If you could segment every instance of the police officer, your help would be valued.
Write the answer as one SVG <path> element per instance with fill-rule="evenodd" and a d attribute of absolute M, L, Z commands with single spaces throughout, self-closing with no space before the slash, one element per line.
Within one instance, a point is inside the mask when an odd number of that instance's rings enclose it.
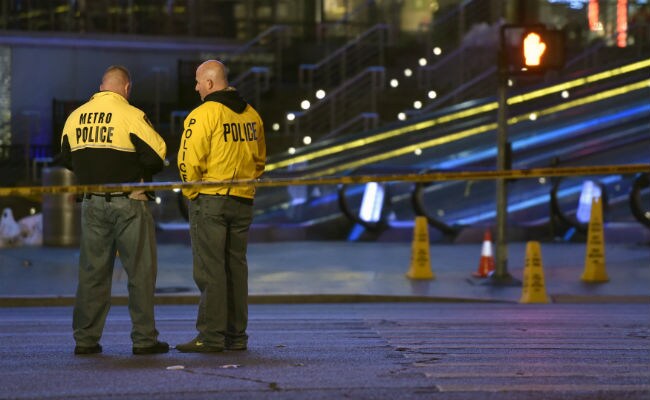
<path fill-rule="evenodd" d="M 198 335 L 189 342 L 177 345 L 176 349 L 182 352 L 219 352 L 223 350 L 246 350 L 248 341 L 247 330 L 248 314 L 248 267 L 246 258 L 249 228 L 252 222 L 252 212 L 255 190 L 254 186 L 230 186 L 226 183 L 197 189 L 183 189 L 184 195 L 190 199 L 190 228 L 193 256 L 193 277 L 201 293 L 196 324 Z M 186 117 L 178 155 L 178 164 L 181 180 L 188 182 L 223 182 L 256 179 L 262 174 L 265 166 L 266 152 L 264 130 L 261 118 L 254 108 L 243 100 L 236 89 L 229 86 L 225 67 L 221 62 L 210 60 L 201 64 L 196 71 L 196 90 L 203 102 Z"/>
<path fill-rule="evenodd" d="M 117 251 L 128 277 L 129 309 L 132 322 L 132 354 L 166 353 L 170 347 L 167 343 L 159 341 L 154 319 L 154 293 L 157 270 L 157 260 L 154 223 L 146 202 L 148 195 L 142 191 L 105 193 L 85 193 L 82 205 L 82 229 L 79 264 L 79 279 L 73 315 L 74 338 L 76 343 L 74 354 L 88 354 L 99 353 L 103 350 L 99 343 L 110 304 L 112 274 Z M 98 92 L 87 102 L 72 112 L 67 119 L 62 133 L 61 158 L 63 165 L 75 172 L 80 184 L 124 183 L 146 181 L 163 168 L 166 154 L 166 143 L 152 127 L 144 112 L 128 104 L 131 86 L 130 73 L 123 66 L 111 66 L 105 72 Z"/>

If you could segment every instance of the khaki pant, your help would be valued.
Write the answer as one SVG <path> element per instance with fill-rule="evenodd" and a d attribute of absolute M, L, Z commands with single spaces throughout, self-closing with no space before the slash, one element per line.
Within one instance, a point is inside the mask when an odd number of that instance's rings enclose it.
<path fill-rule="evenodd" d="M 201 293 L 196 324 L 200 339 L 207 345 L 222 346 L 226 343 L 246 343 L 248 337 L 246 333 L 248 317 L 248 276 L 247 253 L 248 233 L 252 218 L 252 205 L 243 203 L 228 196 L 217 196 L 201 195 L 190 203 L 190 229 L 193 257 L 193 277 Z"/>
<path fill-rule="evenodd" d="M 132 322 L 131 338 L 134 347 L 147 347 L 156 343 L 158 335 L 154 319 L 154 294 L 157 271 L 157 260 L 154 223 L 146 202 L 122 197 L 115 197 L 107 201 L 104 197 L 94 196 L 83 199 L 81 220 L 82 226 L 79 266 L 79 279 L 73 315 L 74 339 L 79 346 L 91 346 L 99 342 L 110 306 L 111 289 L 114 264 L 117 251 L 128 278 L 129 311 Z"/>

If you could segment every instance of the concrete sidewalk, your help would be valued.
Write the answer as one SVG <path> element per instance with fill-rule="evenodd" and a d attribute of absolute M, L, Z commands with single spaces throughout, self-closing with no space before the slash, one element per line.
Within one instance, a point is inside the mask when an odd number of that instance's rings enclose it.
<path fill-rule="evenodd" d="M 251 243 L 249 247 L 249 290 L 252 303 L 281 302 L 413 301 L 494 301 L 517 302 L 521 298 L 522 286 L 497 286 L 489 284 L 489 279 L 478 279 L 471 276 L 477 270 L 481 251 L 481 244 L 435 244 L 430 246 L 431 268 L 436 278 L 432 280 L 411 280 L 404 275 L 410 267 L 411 243 L 327 242 L 297 242 Z M 584 271 L 585 245 L 572 243 L 541 243 L 541 255 L 547 293 L 554 302 L 602 302 L 607 301 L 650 302 L 650 247 L 646 244 L 608 244 L 605 248 L 606 270 L 611 281 L 597 284 L 581 282 L 580 277 Z M 74 248 L 34 247 L 0 248 L 0 305 L 26 305 L 71 304 L 76 288 L 79 250 Z M 157 284 L 158 302 L 162 304 L 184 304 L 196 302 L 198 293 L 192 278 L 191 248 L 185 244 L 160 244 L 158 248 L 159 270 Z M 515 279 L 522 280 L 526 243 L 509 243 L 508 248 L 508 271 Z M 126 301 L 126 276 L 118 261 L 113 280 L 113 293 L 118 303 Z"/>

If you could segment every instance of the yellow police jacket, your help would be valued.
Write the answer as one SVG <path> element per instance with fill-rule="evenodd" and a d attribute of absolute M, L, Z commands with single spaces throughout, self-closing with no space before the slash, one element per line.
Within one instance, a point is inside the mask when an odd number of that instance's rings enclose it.
<path fill-rule="evenodd" d="M 256 179 L 264 172 L 266 158 L 266 151 L 264 129 L 262 121 L 256 110 L 242 99 L 237 91 L 232 88 L 212 93 L 206 96 L 203 103 L 195 109 L 186 117 L 178 155 L 178 166 L 181 180 L 185 182 L 206 182 L 244 180 Z M 200 193 L 211 195 L 229 195 L 252 199 L 255 193 L 255 186 L 237 186 L 220 185 L 194 189 L 183 189 L 184 195 L 190 199 L 196 198 Z"/>
<path fill-rule="evenodd" d="M 162 137 L 154 130 L 144 112 L 129 104 L 127 100 L 119 94 L 108 91 L 102 91 L 92 96 L 90 100 L 72 112 L 67 119 L 62 133 L 61 144 L 61 159 L 64 165 L 74 171 L 80 184 L 120 183 L 150 181 L 151 175 L 161 170 L 164 166 L 164 159 L 166 155 L 166 145 Z"/>

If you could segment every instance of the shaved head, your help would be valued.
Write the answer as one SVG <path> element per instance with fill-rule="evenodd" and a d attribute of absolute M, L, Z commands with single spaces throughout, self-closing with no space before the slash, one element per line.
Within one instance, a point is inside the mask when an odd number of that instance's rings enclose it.
<path fill-rule="evenodd" d="M 227 70 L 223 63 L 216 60 L 208 60 L 199 65 L 196 71 L 196 85 L 195 90 L 200 93 L 201 100 L 204 100 L 207 95 L 211 93 L 225 89 L 229 86 L 227 78 Z"/>
<path fill-rule="evenodd" d="M 109 66 L 104 73 L 100 87 L 100 91 L 109 91 L 117 93 L 128 99 L 130 94 L 131 84 L 130 72 L 123 66 Z"/>

